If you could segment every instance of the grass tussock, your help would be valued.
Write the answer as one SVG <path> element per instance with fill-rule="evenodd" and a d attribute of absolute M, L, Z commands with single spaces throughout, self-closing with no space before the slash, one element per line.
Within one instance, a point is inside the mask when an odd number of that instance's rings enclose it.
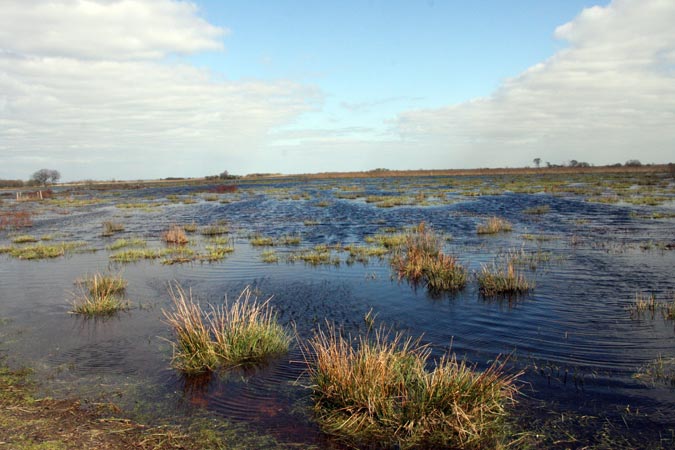
<path fill-rule="evenodd" d="M 485 296 L 508 295 L 525 293 L 535 287 L 534 283 L 528 280 L 521 272 L 516 269 L 516 264 L 512 259 L 508 259 L 503 267 L 499 266 L 494 263 L 491 265 L 483 265 L 477 276 L 480 293 Z"/>
<path fill-rule="evenodd" d="M 483 224 L 479 224 L 477 227 L 477 234 L 494 234 L 502 232 L 508 232 L 512 230 L 512 224 L 505 219 L 495 216 L 490 218 Z"/>
<path fill-rule="evenodd" d="M 116 233 L 121 232 L 125 230 L 124 224 L 118 222 L 108 221 L 104 221 L 102 225 L 103 229 L 102 234 L 104 236 L 111 236 Z"/>
<path fill-rule="evenodd" d="M 451 356 L 445 356 L 436 361 L 433 371 L 427 370 L 430 350 L 415 340 L 387 332 L 381 328 L 365 337 L 361 336 L 354 346 L 352 337 L 345 338 L 330 325 L 327 332 L 319 330 L 303 350 L 312 382 L 315 415 L 324 431 L 342 437 L 355 446 L 377 443 L 388 447 L 407 448 L 494 448 L 504 437 L 504 420 L 517 392 L 515 377 L 503 374 L 503 365 L 494 362 L 485 372 L 480 372 Z"/>
<path fill-rule="evenodd" d="M 34 243 L 38 241 L 39 240 L 35 237 L 31 235 L 20 235 L 13 238 L 12 238 L 11 242 L 16 244 L 27 243 Z"/>
<path fill-rule="evenodd" d="M 290 346 L 291 338 L 284 328 L 276 321 L 276 314 L 269 304 L 269 299 L 261 303 L 251 297 L 251 290 L 247 287 L 234 302 L 218 307 L 212 305 L 206 310 L 193 301 L 191 292 L 186 292 L 177 285 L 169 290 L 173 303 L 173 311 L 162 310 L 167 323 L 172 327 L 175 337 L 173 344 L 174 353 L 172 363 L 174 367 L 186 373 L 196 373 L 212 371 L 224 366 L 232 366 L 259 363 L 272 356 L 287 352 Z"/>
<path fill-rule="evenodd" d="M 176 225 L 172 225 L 169 229 L 163 233 L 162 238 L 167 244 L 186 245 L 189 241 L 183 228 L 183 227 Z"/>
<path fill-rule="evenodd" d="M 129 308 L 129 302 L 123 299 L 123 295 L 128 283 L 120 275 L 104 274 L 97 273 L 91 276 L 88 276 L 81 280 L 75 281 L 79 289 L 79 293 L 75 295 L 73 302 L 71 313 L 75 314 L 79 314 L 91 317 L 100 316 L 108 316 Z"/>
<path fill-rule="evenodd" d="M 396 251 L 392 258 L 391 263 L 399 278 L 405 278 L 414 283 L 424 282 L 430 291 L 452 291 L 461 289 L 465 286 L 467 279 L 467 271 L 454 256 L 444 254 L 441 249 L 441 238 L 425 226 L 424 222 L 406 234 L 405 241 Z"/>

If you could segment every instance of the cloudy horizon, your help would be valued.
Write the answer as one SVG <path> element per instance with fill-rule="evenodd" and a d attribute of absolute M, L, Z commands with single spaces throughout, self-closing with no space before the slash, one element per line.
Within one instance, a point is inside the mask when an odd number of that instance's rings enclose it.
<path fill-rule="evenodd" d="M 431 4 L 408 11 L 402 2 L 375 2 L 353 15 L 301 2 L 281 2 L 257 17 L 256 6 L 208 1 L 130 0 L 6 0 L 0 7 L 0 179 L 28 178 L 36 169 L 59 169 L 64 180 L 193 177 L 218 173 L 359 171 L 382 167 L 393 169 L 438 169 L 527 166 L 536 158 L 558 164 L 574 159 L 600 165 L 636 159 L 648 164 L 672 162 L 675 119 L 675 2 L 664 0 L 616 0 L 609 2 L 565 2 L 540 11 L 528 0 L 510 6 L 487 0 L 478 3 L 488 12 Z"/>

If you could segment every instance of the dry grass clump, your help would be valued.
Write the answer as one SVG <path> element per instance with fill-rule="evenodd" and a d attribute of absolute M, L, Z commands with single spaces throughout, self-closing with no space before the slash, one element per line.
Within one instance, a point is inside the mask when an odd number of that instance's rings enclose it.
<path fill-rule="evenodd" d="M 74 296 L 73 308 L 70 312 L 74 314 L 79 314 L 92 317 L 95 316 L 107 316 L 129 308 L 129 302 L 123 299 L 123 295 L 128 283 L 119 275 L 97 273 L 91 276 L 88 276 L 81 280 L 76 281 L 80 292 Z"/>
<path fill-rule="evenodd" d="M 162 238 L 166 243 L 181 245 L 186 245 L 189 241 L 182 226 L 172 225 L 167 231 L 163 233 Z"/>
<path fill-rule="evenodd" d="M 104 221 L 102 225 L 103 229 L 102 236 L 111 236 L 116 233 L 124 231 L 125 228 L 123 224 L 121 223 L 110 221 Z"/>
<path fill-rule="evenodd" d="M 489 218 L 485 224 L 479 224 L 477 227 L 477 234 L 495 234 L 501 232 L 507 232 L 512 230 L 512 224 L 505 219 L 498 217 L 494 216 L 494 217 Z"/>
<path fill-rule="evenodd" d="M 516 377 L 502 374 L 503 366 L 494 362 L 485 372 L 480 372 L 451 356 L 445 356 L 436 362 L 433 371 L 427 371 L 430 349 L 399 333 L 392 335 L 381 328 L 369 335 L 359 337 L 354 346 L 352 337 L 344 337 L 330 325 L 327 332 L 319 330 L 303 350 L 312 382 L 315 415 L 324 431 L 341 437 L 357 447 L 374 443 L 394 448 L 495 448 L 505 437 L 503 422 L 509 405 L 513 403 L 517 388 L 514 383 Z"/>
<path fill-rule="evenodd" d="M 163 310 L 166 321 L 173 329 L 176 339 L 172 344 L 174 352 L 172 363 L 174 367 L 186 373 L 197 373 L 215 370 L 222 366 L 231 366 L 261 362 L 270 357 L 288 351 L 291 339 L 287 332 L 276 320 L 276 314 L 269 304 L 269 299 L 261 304 L 251 297 L 251 291 L 248 287 L 244 289 L 235 302 L 218 307 L 212 306 L 207 311 L 192 300 L 191 292 L 186 293 L 179 285 L 170 288 L 174 309 L 170 312 Z"/>
<path fill-rule="evenodd" d="M 483 265 L 480 272 L 477 276 L 480 293 L 485 296 L 489 296 L 515 294 L 520 294 L 532 289 L 535 287 L 534 283 L 527 280 L 525 276 L 517 270 L 514 261 L 510 259 L 505 262 L 505 267 L 499 267 L 494 263 L 491 265 Z"/>
<path fill-rule="evenodd" d="M 465 286 L 467 278 L 467 271 L 454 256 L 444 254 L 441 250 L 441 239 L 423 223 L 408 233 L 404 242 L 397 250 L 392 258 L 391 263 L 399 278 L 406 278 L 414 283 L 425 282 L 430 291 L 451 291 L 461 289 Z"/>

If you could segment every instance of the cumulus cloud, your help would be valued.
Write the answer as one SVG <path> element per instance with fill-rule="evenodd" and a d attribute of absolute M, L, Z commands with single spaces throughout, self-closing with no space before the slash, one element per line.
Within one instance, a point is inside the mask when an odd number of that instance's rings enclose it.
<path fill-rule="evenodd" d="M 574 20 L 557 28 L 554 36 L 567 42 L 568 47 L 516 77 L 505 81 L 499 89 L 488 97 L 442 108 L 408 111 L 397 116 L 393 127 L 409 145 L 421 149 L 445 149 L 444 155 L 436 154 L 433 164 L 444 166 L 500 166 L 528 164 L 535 156 L 555 163 L 573 159 L 598 163 L 622 162 L 632 158 L 657 162 L 672 160 L 675 129 L 675 2 L 668 0 L 616 0 L 604 7 L 597 6 L 583 10 Z"/>
<path fill-rule="evenodd" d="M 197 7 L 191 3 L 162 0 L 4 0 L 1 6 L 0 23 L 0 48 L 13 52 L 56 57 L 67 57 L 97 59 L 115 59 L 160 58 L 170 53 L 180 53 L 184 54 L 207 50 L 219 50 L 223 48 L 221 40 L 228 30 L 211 25 L 199 16 Z"/>
<path fill-rule="evenodd" d="M 233 81 L 186 63 L 171 62 L 163 56 L 222 48 L 223 29 L 211 25 L 199 17 L 197 8 L 191 3 L 166 0 L 56 0 L 50 1 L 4 0 L 0 17 L 0 153 L 3 163 L 0 169 L 0 178 L 24 177 L 44 166 L 58 168 L 66 179 L 91 178 L 125 178 L 202 175 L 228 170 L 253 170 L 269 130 L 291 121 L 301 113 L 312 109 L 322 97 L 316 89 L 288 81 Z"/>

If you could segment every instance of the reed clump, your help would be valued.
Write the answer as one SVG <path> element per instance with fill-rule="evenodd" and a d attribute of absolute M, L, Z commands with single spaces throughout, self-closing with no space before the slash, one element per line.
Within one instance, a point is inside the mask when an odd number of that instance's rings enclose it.
<path fill-rule="evenodd" d="M 399 278 L 406 278 L 413 283 L 425 282 L 430 291 L 452 291 L 461 289 L 465 286 L 467 279 L 467 271 L 454 256 L 445 254 L 441 251 L 442 246 L 440 237 L 431 230 L 422 222 L 407 234 L 404 242 L 396 251 L 391 259 L 391 263 Z"/>
<path fill-rule="evenodd" d="M 129 302 L 124 299 L 124 292 L 128 283 L 119 275 L 98 273 L 80 280 L 76 281 L 80 292 L 74 298 L 71 313 L 75 314 L 79 314 L 91 317 L 98 316 L 108 316 L 129 308 Z"/>
<path fill-rule="evenodd" d="M 186 245 L 189 241 L 183 228 L 183 227 L 176 225 L 172 225 L 169 229 L 163 233 L 162 238 L 166 243 L 180 245 Z"/>
<path fill-rule="evenodd" d="M 513 259 L 508 259 L 503 267 L 494 263 L 491 265 L 483 265 L 477 276 L 480 293 L 485 296 L 505 295 L 525 293 L 535 287 L 534 283 L 527 280 L 521 272 L 516 269 L 516 264 Z"/>
<path fill-rule="evenodd" d="M 174 333 L 172 366 L 184 372 L 190 374 L 212 371 L 224 366 L 228 367 L 262 362 L 272 356 L 287 352 L 290 346 L 291 338 L 284 328 L 277 322 L 276 314 L 269 304 L 269 299 L 261 303 L 252 298 L 250 287 L 245 288 L 235 302 L 218 307 L 212 305 L 205 309 L 193 301 L 191 292 L 186 292 L 178 285 L 169 289 L 173 302 L 173 311 L 163 311 L 166 321 L 172 328 Z"/>
<path fill-rule="evenodd" d="M 388 447 L 401 448 L 494 448 L 505 439 L 504 420 L 517 392 L 514 376 L 504 375 L 503 364 L 495 362 L 483 373 L 452 356 L 445 356 L 436 361 L 433 371 L 427 370 L 430 350 L 419 342 L 398 333 L 393 335 L 382 328 L 356 340 L 356 346 L 352 337 L 344 337 L 332 326 L 328 326 L 328 331 L 319 330 L 303 349 L 312 385 L 315 415 L 323 430 L 347 440 L 351 445 L 360 446 L 375 443 Z"/>
<path fill-rule="evenodd" d="M 479 224 L 477 227 L 477 234 L 494 234 L 502 232 L 508 232 L 512 230 L 512 224 L 505 219 L 499 217 L 493 216 L 488 219 L 485 224 Z"/>

